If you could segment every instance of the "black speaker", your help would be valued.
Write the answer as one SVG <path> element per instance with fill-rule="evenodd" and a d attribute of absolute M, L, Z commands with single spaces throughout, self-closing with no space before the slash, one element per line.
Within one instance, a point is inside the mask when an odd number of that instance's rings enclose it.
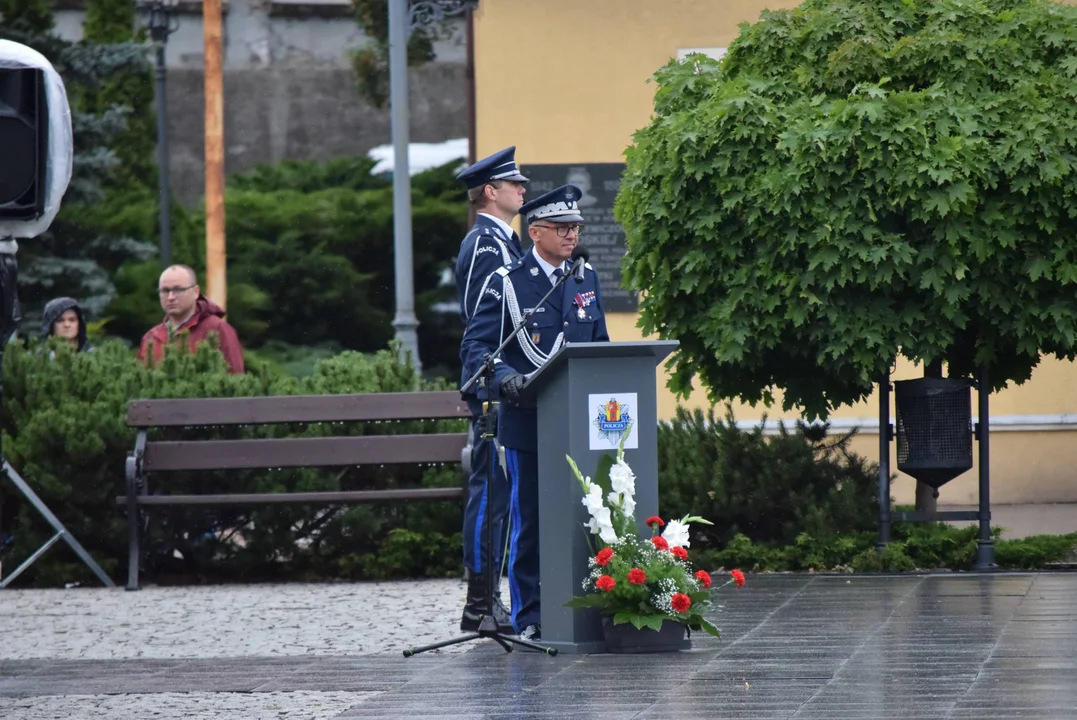
<path fill-rule="evenodd" d="M 46 192 L 46 173 L 48 153 L 48 112 L 44 71 L 36 68 L 20 69 L 0 69 L 0 219 L 31 220 L 41 215 L 45 208 Z"/>

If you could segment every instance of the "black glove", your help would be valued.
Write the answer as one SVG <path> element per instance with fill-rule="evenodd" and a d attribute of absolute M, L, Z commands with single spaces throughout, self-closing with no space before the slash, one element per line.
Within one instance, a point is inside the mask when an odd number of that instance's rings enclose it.
<path fill-rule="evenodd" d="M 515 401 L 519 399 L 520 391 L 527 380 L 522 374 L 514 373 L 505 377 L 501 382 L 499 388 L 500 396 L 504 399 L 510 401 Z"/>

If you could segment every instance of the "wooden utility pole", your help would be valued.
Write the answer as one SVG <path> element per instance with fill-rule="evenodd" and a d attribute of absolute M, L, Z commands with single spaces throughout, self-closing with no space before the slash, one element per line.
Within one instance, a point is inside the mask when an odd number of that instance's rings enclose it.
<path fill-rule="evenodd" d="M 227 300 L 225 231 L 224 185 L 223 90 L 222 51 L 222 21 L 221 0 L 203 0 L 204 51 L 205 63 L 204 84 L 205 106 L 204 130 L 205 134 L 205 198 L 206 220 L 206 296 L 225 309 Z"/>

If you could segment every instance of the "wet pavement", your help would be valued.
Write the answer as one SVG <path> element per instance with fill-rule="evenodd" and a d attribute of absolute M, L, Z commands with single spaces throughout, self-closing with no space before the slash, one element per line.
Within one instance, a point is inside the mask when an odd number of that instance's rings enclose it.
<path fill-rule="evenodd" d="M 0 591 L 0 718 L 11 720 L 114 718 L 254 719 L 395 718 L 678 720 L 713 718 L 956 718 L 1077 718 L 1077 573 L 1001 573 L 882 576 L 750 575 L 745 588 L 723 587 L 715 598 L 723 605 L 712 618 L 724 632 L 721 639 L 694 635 L 694 650 L 674 654 L 550 656 L 520 651 L 509 653 L 487 640 L 404 659 L 402 648 L 453 637 L 464 585 L 457 581 L 339 585 L 256 586 L 142 590 Z"/>

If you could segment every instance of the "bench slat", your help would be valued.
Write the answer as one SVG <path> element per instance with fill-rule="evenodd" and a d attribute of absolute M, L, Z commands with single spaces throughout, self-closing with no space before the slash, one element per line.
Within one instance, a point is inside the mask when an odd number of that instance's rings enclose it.
<path fill-rule="evenodd" d="M 330 422 L 351 422 L 465 418 L 471 416 L 467 406 L 457 391 L 434 391 L 429 392 L 373 393 L 336 395 L 284 396 L 258 397 L 173 399 L 139 399 L 128 402 L 127 423 L 129 427 L 157 427 Z"/>
<path fill-rule="evenodd" d="M 137 496 L 136 504 L 146 506 L 223 506 L 265 504 L 347 504 L 403 500 L 410 501 L 462 499 L 464 495 L 463 487 L 451 488 L 427 488 L 360 491 L 337 491 L 292 493 L 216 495 L 149 495 Z M 126 504 L 126 496 L 115 497 L 117 506 Z"/>
<path fill-rule="evenodd" d="M 147 444 L 144 457 L 144 467 L 147 472 L 193 470 L 211 470 L 378 465 L 434 463 L 457 463 L 461 461 L 461 453 L 467 442 L 467 434 L 402 435 L 302 438 L 157 442 Z"/>

